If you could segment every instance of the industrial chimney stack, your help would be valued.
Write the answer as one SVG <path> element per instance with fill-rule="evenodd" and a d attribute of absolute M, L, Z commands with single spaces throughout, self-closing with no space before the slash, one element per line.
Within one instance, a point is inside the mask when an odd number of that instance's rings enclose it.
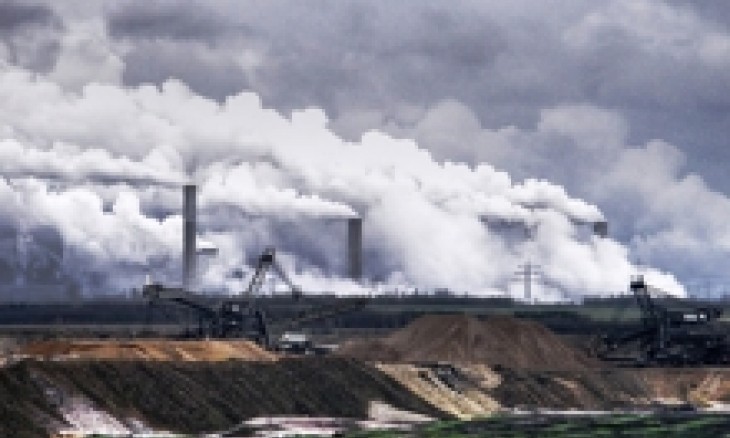
<path fill-rule="evenodd" d="M 348 248 L 348 275 L 352 280 L 359 281 L 362 277 L 362 218 L 351 218 L 347 220 Z"/>
<path fill-rule="evenodd" d="M 197 218 L 196 195 L 197 190 L 195 185 L 185 185 L 183 192 L 183 287 L 186 291 L 194 287 L 196 268 L 196 236 L 197 232 L 196 227 Z"/>

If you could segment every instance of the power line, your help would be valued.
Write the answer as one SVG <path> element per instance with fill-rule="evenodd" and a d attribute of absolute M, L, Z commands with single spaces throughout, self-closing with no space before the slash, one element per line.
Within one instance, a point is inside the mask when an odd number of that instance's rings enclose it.
<path fill-rule="evenodd" d="M 542 283 L 542 276 L 543 274 L 541 266 L 533 263 L 529 259 L 523 264 L 518 266 L 519 270 L 515 272 L 517 279 L 523 282 L 524 299 L 528 302 L 532 302 L 533 298 L 532 288 L 534 280 L 538 284 Z"/>

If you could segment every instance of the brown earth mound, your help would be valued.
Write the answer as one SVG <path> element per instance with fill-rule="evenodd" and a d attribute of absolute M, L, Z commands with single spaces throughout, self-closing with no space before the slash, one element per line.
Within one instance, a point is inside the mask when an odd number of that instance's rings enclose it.
<path fill-rule="evenodd" d="M 406 327 L 385 338 L 377 340 L 353 341 L 344 345 L 340 350 L 340 354 L 365 360 L 385 362 L 410 362 L 445 361 L 457 363 L 483 363 L 511 368 L 552 369 L 583 369 L 592 364 L 591 360 L 579 351 L 563 342 L 557 335 L 538 323 L 504 316 L 495 316 L 483 321 L 464 315 L 427 315 L 416 320 Z"/>
<path fill-rule="evenodd" d="M 275 355 L 264 350 L 254 343 L 247 341 L 221 341 L 215 340 L 193 341 L 145 340 L 48 340 L 29 344 L 21 348 L 19 353 L 34 357 L 46 359 L 75 360 L 140 360 L 163 361 L 217 361 L 234 360 L 271 361 L 276 359 Z"/>

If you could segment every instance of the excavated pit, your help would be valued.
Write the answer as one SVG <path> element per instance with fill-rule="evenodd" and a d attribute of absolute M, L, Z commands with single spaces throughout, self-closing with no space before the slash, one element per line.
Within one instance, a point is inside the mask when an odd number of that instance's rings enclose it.
<path fill-rule="evenodd" d="M 153 427 L 180 432 L 223 430 L 251 417 L 278 415 L 302 415 L 365 418 L 371 402 L 380 401 L 397 408 L 434 417 L 477 418 L 510 408 L 584 410 L 644 407 L 656 402 L 675 403 L 688 402 L 700 407 L 730 402 L 730 370 L 705 368 L 661 369 L 625 369 L 609 367 L 588 356 L 583 350 L 537 323 L 506 317 L 493 317 L 483 320 L 461 315 L 425 316 L 381 339 L 354 340 L 342 346 L 337 357 L 282 358 L 246 341 L 98 340 L 52 340 L 23 345 L 17 351 L 20 362 L 0 368 L 0 436 L 46 436 L 49 425 L 63 423 L 58 410 L 64 399 L 77 397 L 116 418 L 136 418 Z"/>

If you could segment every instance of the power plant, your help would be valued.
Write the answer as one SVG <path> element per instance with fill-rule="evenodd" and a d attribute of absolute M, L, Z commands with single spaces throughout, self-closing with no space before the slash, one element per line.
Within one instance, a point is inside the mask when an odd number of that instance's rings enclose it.
<path fill-rule="evenodd" d="M 227 404 L 257 399 L 261 414 L 297 413 L 363 416 L 363 410 L 341 410 L 353 396 L 368 400 L 377 391 L 397 407 L 449 418 L 467 419 L 512 409 L 564 408 L 569 409 L 639 409 L 638 400 L 653 400 L 649 408 L 658 413 L 676 409 L 662 398 L 669 388 L 683 398 L 681 408 L 695 410 L 705 402 L 728 397 L 716 383 L 729 376 L 730 349 L 729 326 L 721 317 L 730 310 L 730 303 L 669 299 L 640 276 L 630 280 L 627 296 L 535 305 L 532 292 L 544 284 L 540 266 L 528 257 L 517 273 L 525 298 L 459 296 L 450 292 L 341 296 L 306 290 L 294 282 L 278 258 L 277 247 L 264 246 L 250 272 L 242 267 L 234 275 L 246 283 L 241 289 L 229 294 L 203 294 L 197 257 L 219 258 L 217 251 L 198 244 L 198 235 L 206 225 L 198 220 L 198 188 L 190 183 L 182 188 L 182 247 L 180 279 L 170 284 L 150 281 L 129 297 L 60 299 L 15 301 L 0 305 L 0 340 L 6 339 L 6 353 L 0 357 L 10 370 L 30 370 L 22 382 L 37 382 L 46 394 L 58 394 L 70 380 L 78 393 L 100 395 L 122 407 L 116 383 L 156 376 L 142 385 L 156 389 L 144 402 L 162 415 L 155 422 L 175 428 L 180 420 L 159 404 L 171 399 L 180 404 L 192 403 L 204 410 L 217 409 L 229 389 L 239 395 Z M 46 226 L 24 231 L 8 228 L 0 232 L 0 294 L 38 294 L 50 285 L 64 284 L 65 246 L 59 232 Z M 363 288 L 370 283 L 363 265 L 363 218 L 351 217 L 343 220 L 347 230 L 342 242 L 342 275 Z M 529 244 L 539 230 L 512 223 L 486 223 L 493 231 L 500 230 Z M 585 242 L 608 237 L 607 221 L 577 224 Z M 265 294 L 263 289 L 271 277 L 286 285 L 287 293 Z M 193 382 L 198 387 L 157 397 L 171 388 L 185 388 Z M 49 373 L 50 365 L 60 367 L 58 373 L 72 372 L 73 378 Z M 252 403 L 242 403 L 236 409 L 251 409 Z M 339 400 L 324 406 L 319 400 Z M 198 402 L 200 394 L 214 396 Z"/>
<path fill-rule="evenodd" d="M 182 275 L 180 286 L 152 282 L 141 287 L 141 301 L 129 301 L 122 309 L 130 306 L 153 307 L 125 316 L 125 310 L 105 311 L 121 304 L 94 305 L 85 318 L 97 328 L 104 328 L 103 321 L 115 321 L 115 327 L 125 327 L 122 321 L 141 323 L 143 313 L 148 321 L 161 321 L 180 336 L 200 338 L 244 338 L 274 349 L 275 339 L 287 330 L 303 327 L 361 327 L 402 326 L 422 313 L 463 309 L 487 313 L 505 307 L 522 316 L 537 318 L 558 331 L 592 334 L 594 340 L 593 353 L 602 360 L 627 365 L 726 364 L 730 347 L 726 339 L 724 325 L 717 319 L 724 309 L 705 303 L 698 303 L 693 310 L 684 313 L 669 309 L 652 297 L 643 279 L 632 281 L 629 290 L 638 305 L 640 320 L 630 323 L 615 319 L 610 327 L 588 318 L 562 317 L 568 308 L 576 316 L 582 312 L 580 303 L 555 306 L 555 314 L 528 311 L 531 306 L 500 298 L 486 299 L 449 297 L 445 295 L 402 297 L 396 301 L 388 297 L 325 297 L 310 294 L 294 284 L 277 259 L 277 249 L 268 246 L 261 252 L 245 288 L 231 295 L 206 295 L 198 291 L 198 235 L 197 186 L 189 184 L 182 187 Z M 8 228 L 0 241 L 0 273 L 6 277 L 5 296 L 20 287 L 33 286 L 32 291 L 42 290 L 42 283 L 63 283 L 63 242 L 60 234 L 46 227 L 25 235 Z M 346 219 L 346 248 L 344 255 L 347 277 L 356 282 L 363 281 L 363 219 L 354 217 Z M 541 285 L 540 266 L 528 261 L 518 273 L 525 290 L 525 303 L 532 303 L 532 289 Z M 270 274 L 289 287 L 289 295 L 263 296 L 263 285 Z M 589 224 L 591 234 L 604 239 L 608 234 L 608 222 L 602 221 Z M 77 324 L 84 319 L 64 314 L 63 306 L 56 306 L 54 320 Z M 404 307 L 400 313 L 389 313 L 387 308 L 395 304 Z M 22 281 L 13 275 L 21 265 L 25 266 Z M 23 318 L 32 324 L 35 315 L 35 311 Z M 510 224 L 492 224 L 500 229 L 509 229 Z M 535 230 L 528 230 L 526 239 L 531 239 Z M 3 321 L 0 305 L 0 329 Z M 414 313 L 408 306 L 421 310 Z M 44 315 L 38 322 L 49 319 Z M 618 299 L 625 306 L 627 301 Z"/>
<path fill-rule="evenodd" d="M 723 164 L 730 164 L 730 2 L 674 0 L 431 2 L 347 1 L 103 1 L 0 0 L 0 438 L 730 438 L 730 272 L 722 268 L 730 259 L 730 177 Z"/>
<path fill-rule="evenodd" d="M 223 297 L 212 297 L 203 295 L 195 291 L 196 280 L 197 200 L 197 189 L 195 185 L 185 185 L 183 189 L 183 252 L 182 287 L 172 287 L 157 283 L 145 284 L 142 290 L 142 296 L 150 301 L 151 305 L 171 303 L 186 307 L 195 313 L 198 321 L 197 329 L 187 335 L 199 338 L 245 338 L 265 347 L 272 346 L 271 332 L 276 331 L 266 317 L 265 310 L 257 305 L 267 274 L 274 273 L 289 287 L 292 300 L 297 301 L 305 298 L 301 288 L 293 283 L 277 260 L 275 247 L 267 247 L 259 257 L 247 288 L 236 295 Z M 362 221 L 358 217 L 347 220 L 348 264 L 350 277 L 354 280 L 359 280 L 362 275 Z M 309 321 L 335 316 L 341 313 L 349 312 L 366 304 L 366 300 L 359 300 L 352 303 L 316 307 L 300 314 L 286 321 L 278 321 L 278 327 L 294 328 L 298 322 Z M 291 345 L 291 335 L 285 343 Z"/>
<path fill-rule="evenodd" d="M 182 287 L 186 290 L 194 290 L 197 285 L 198 262 L 197 258 L 200 254 L 197 247 L 198 227 L 197 194 L 197 185 L 188 184 L 183 187 L 182 194 L 183 204 L 182 210 L 183 222 Z M 343 275 L 357 283 L 363 279 L 363 219 L 358 217 L 344 219 L 346 227 L 345 271 Z"/>
<path fill-rule="evenodd" d="M 347 296 L 310 291 L 295 283 L 282 265 L 277 247 L 264 246 L 250 271 L 243 266 L 232 274 L 245 285 L 233 293 L 203 293 L 200 256 L 214 264 L 220 256 L 216 248 L 199 238 L 208 221 L 198 219 L 198 188 L 190 183 L 182 187 L 182 248 L 180 278 L 168 284 L 154 280 L 155 274 L 133 294 L 125 297 L 81 297 L 65 270 L 70 254 L 59 231 L 49 227 L 3 228 L 0 232 L 0 337 L 6 343 L 0 361 L 12 370 L 27 363 L 31 374 L 23 381 L 38 382 L 47 394 L 57 394 L 61 384 L 46 374 L 48 363 L 61 368 L 73 366 L 73 375 L 93 367 L 82 379 L 93 383 L 95 393 L 121 404 L 115 382 L 163 373 L 145 384 L 163 393 L 168 388 L 155 386 L 163 380 L 180 389 L 195 381 L 203 385 L 202 394 L 216 394 L 229 385 L 245 398 L 262 397 L 262 413 L 342 413 L 338 402 L 321 411 L 312 395 L 321 390 L 322 400 L 341 400 L 348 397 L 370 397 L 383 381 L 395 386 L 383 390 L 397 406 L 459 418 L 490 415 L 501 409 L 559 407 L 585 409 L 636 408 L 638 399 L 658 399 L 649 407 L 659 413 L 675 408 L 658 397 L 670 387 L 686 401 L 683 408 L 695 410 L 704 400 L 730 397 L 715 388 L 710 396 L 702 392 L 730 373 L 730 327 L 721 317 L 730 311 L 730 302 L 670 299 L 640 276 L 631 279 L 627 295 L 536 305 L 532 296 L 548 282 L 528 254 L 516 274 L 524 291 L 524 298 L 462 296 L 446 291 Z M 340 221 L 345 225 L 339 274 L 364 289 L 370 282 L 363 261 L 363 218 L 349 217 Z M 503 233 L 516 242 L 530 243 L 542 230 L 519 223 L 483 222 L 491 231 Z M 594 242 L 608 237 L 608 221 L 573 223 L 583 242 Z M 264 294 L 265 285 L 273 278 L 287 287 L 287 293 Z M 104 285 L 103 273 L 91 271 L 84 285 Z M 180 391 L 184 398 L 165 396 L 185 405 L 199 394 Z M 177 424 L 180 418 L 163 416 L 158 424 Z M 250 386 L 269 373 L 268 382 L 261 388 Z M 115 373 L 96 382 L 101 368 Z M 199 405 L 211 410 L 218 402 L 206 400 Z M 668 373 L 666 380 L 656 381 L 658 373 Z M 127 364 L 147 371 L 132 373 Z M 156 406 L 157 396 L 143 403 Z M 397 405 L 413 398 L 415 404 Z M 161 406 L 155 412 L 171 412 Z M 81 385 L 75 391 L 88 391 Z"/>

